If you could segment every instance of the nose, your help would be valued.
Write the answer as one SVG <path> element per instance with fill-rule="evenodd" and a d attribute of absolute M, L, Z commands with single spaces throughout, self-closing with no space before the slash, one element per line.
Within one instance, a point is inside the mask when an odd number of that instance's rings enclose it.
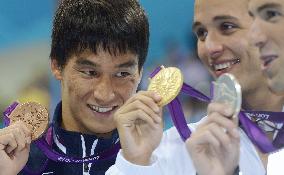
<path fill-rule="evenodd" d="M 211 59 L 215 59 L 219 57 L 223 54 L 224 47 L 222 41 L 222 36 L 217 35 L 219 34 L 214 33 L 211 32 L 210 34 L 209 32 L 205 41 L 205 45 L 208 55 Z"/>
<path fill-rule="evenodd" d="M 95 82 L 94 87 L 94 97 L 98 103 L 102 105 L 107 103 L 111 101 L 115 98 L 115 94 L 112 82 L 110 77 L 106 76 L 102 76 L 99 80 Z"/>
<path fill-rule="evenodd" d="M 267 40 L 267 38 L 264 32 L 262 31 L 261 22 L 259 19 L 255 19 L 252 24 L 248 33 L 249 36 L 248 36 L 252 43 L 254 45 L 260 49 L 263 47 Z"/>

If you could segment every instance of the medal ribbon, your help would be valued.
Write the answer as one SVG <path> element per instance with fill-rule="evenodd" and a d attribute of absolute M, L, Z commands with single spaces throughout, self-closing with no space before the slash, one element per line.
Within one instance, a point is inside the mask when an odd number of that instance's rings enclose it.
<path fill-rule="evenodd" d="M 273 122 L 280 123 L 284 123 L 284 112 L 255 111 L 245 111 L 241 110 L 239 114 L 239 120 L 243 129 L 247 135 L 254 144 L 261 152 L 266 153 L 274 152 L 283 147 L 284 145 L 284 127 L 281 128 L 272 142 L 267 136 L 263 130 L 259 128 L 259 126 L 250 120 L 248 117 L 253 117 L 267 120 Z M 191 131 L 188 126 L 178 97 L 177 97 L 167 105 L 173 122 L 179 133 L 184 142 L 186 140 L 191 136 Z M 208 97 L 184 82 L 180 91 L 198 100 L 205 102 L 210 102 L 212 98 Z M 161 67 L 157 67 L 150 75 L 150 78 L 153 78 L 161 69 Z M 211 95 L 213 98 L 213 86 L 211 86 Z"/>

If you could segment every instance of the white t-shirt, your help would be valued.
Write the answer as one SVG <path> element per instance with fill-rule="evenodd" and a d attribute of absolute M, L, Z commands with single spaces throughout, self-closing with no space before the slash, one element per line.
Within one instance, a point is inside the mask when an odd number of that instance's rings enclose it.
<path fill-rule="evenodd" d="M 187 151 L 185 144 L 180 137 L 175 127 L 173 127 L 166 131 L 165 131 L 161 142 L 157 149 L 153 153 L 151 160 L 151 165 L 147 166 L 141 166 L 133 164 L 124 159 L 120 151 L 117 157 L 116 162 L 106 173 L 106 175 L 186 175 L 196 175 L 196 171 L 194 167 L 190 157 Z M 239 128 L 240 134 L 240 160 L 239 164 L 240 170 L 242 175 L 265 175 L 266 173 L 265 169 L 258 155 L 254 146 L 243 131 Z M 193 131 L 197 124 L 189 124 L 190 129 Z"/>
<path fill-rule="evenodd" d="M 269 155 L 268 160 L 267 171 L 267 175 L 283 175 L 284 173 L 284 149 L 281 149 L 281 150 L 275 153 Z M 282 111 L 284 112 L 284 105 Z"/>

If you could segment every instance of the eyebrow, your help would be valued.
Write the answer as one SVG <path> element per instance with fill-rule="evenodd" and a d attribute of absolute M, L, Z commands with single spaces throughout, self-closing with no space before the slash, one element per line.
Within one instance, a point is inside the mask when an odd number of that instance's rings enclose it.
<path fill-rule="evenodd" d="M 233 16 L 227 15 L 218 15 L 220 16 L 215 16 L 213 19 L 213 21 L 224 20 L 237 20 L 239 19 Z"/>
<path fill-rule="evenodd" d="M 98 66 L 94 63 L 84 58 L 79 58 L 81 59 L 76 60 L 76 64 L 79 65 L 84 65 L 96 67 Z"/>
<path fill-rule="evenodd" d="M 202 25 L 201 22 L 195 21 L 197 22 L 194 22 L 193 26 L 192 24 L 192 31 L 195 31 L 198 26 Z"/>
<path fill-rule="evenodd" d="M 84 65 L 95 67 L 101 67 L 95 63 L 84 58 L 79 58 L 81 59 L 76 60 L 76 64 L 79 65 L 83 66 Z M 131 60 L 120 64 L 115 67 L 117 68 L 124 68 L 133 67 L 137 65 L 137 62 L 133 60 Z"/>
<path fill-rule="evenodd" d="M 228 20 L 237 20 L 239 19 L 233 16 L 227 15 L 217 15 L 219 16 L 215 16 L 213 19 L 213 21 Z M 202 25 L 202 23 L 198 21 L 196 21 L 192 26 L 192 28 L 193 32 L 196 28 L 197 27 L 201 25 Z"/>
<path fill-rule="evenodd" d="M 267 8 L 277 8 L 281 7 L 281 5 L 276 3 L 267 3 L 257 8 L 258 13 L 259 12 Z"/>
<path fill-rule="evenodd" d="M 132 60 L 131 60 L 129 61 L 128 61 L 124 63 L 122 63 L 116 66 L 118 68 L 127 68 L 136 66 L 138 63 L 136 61 Z"/>

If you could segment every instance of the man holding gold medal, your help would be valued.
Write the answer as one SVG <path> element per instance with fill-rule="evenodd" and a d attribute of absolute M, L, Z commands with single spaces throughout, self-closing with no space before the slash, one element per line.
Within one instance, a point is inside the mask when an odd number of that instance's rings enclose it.
<path fill-rule="evenodd" d="M 231 105 L 213 102 L 208 107 L 208 116 L 201 121 L 198 125 L 194 124 L 188 126 L 193 130 L 195 130 L 185 144 L 180 137 L 176 129 L 172 128 L 165 132 L 163 138 L 159 137 L 161 132 L 160 126 L 156 116 L 159 110 L 156 110 L 142 98 L 142 94 L 138 94 L 134 96 L 130 102 L 122 106 L 115 115 L 117 126 L 121 140 L 122 150 L 118 155 L 115 165 L 111 167 L 107 174 L 129 174 L 133 175 L 138 174 L 200 174 L 221 175 L 238 173 L 264 175 L 266 171 L 268 153 L 263 153 L 260 149 L 262 145 L 253 144 L 257 139 L 252 142 L 243 129 L 238 128 L 238 118 L 232 116 L 236 115 L 234 110 Z M 209 70 L 216 78 L 226 73 L 231 73 L 236 77 L 242 88 L 242 108 L 247 110 L 260 111 L 281 111 L 283 102 L 283 98 L 272 93 L 269 89 L 264 76 L 261 74 L 259 58 L 259 54 L 256 47 L 253 46 L 247 38 L 252 19 L 247 12 L 248 0 L 231 1 L 221 0 L 197 0 L 195 3 L 195 13 L 193 29 L 198 38 L 198 54 L 203 63 L 207 66 Z M 258 123 L 269 137 L 275 133 L 275 126 L 268 125 L 262 121 Z M 139 117 L 132 112 L 132 108 L 143 113 L 143 117 Z M 135 103 L 139 103 L 147 104 L 147 108 L 141 110 Z M 151 134 L 157 130 L 157 134 Z"/>

